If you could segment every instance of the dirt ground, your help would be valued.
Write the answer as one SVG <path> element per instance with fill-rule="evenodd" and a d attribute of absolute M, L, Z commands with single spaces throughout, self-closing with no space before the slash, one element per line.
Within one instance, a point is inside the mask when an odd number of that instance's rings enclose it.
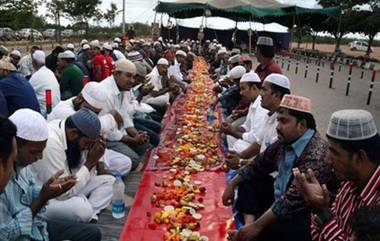
<path fill-rule="evenodd" d="M 341 45 L 341 49 L 344 54 L 351 55 L 357 57 L 366 55 L 364 51 L 352 51 L 350 50 L 348 45 Z M 316 44 L 315 47 L 315 49 L 320 51 L 323 52 L 328 52 L 333 53 L 335 49 L 335 45 L 331 44 Z M 380 47 L 372 47 L 374 51 L 375 52 L 371 53 L 370 57 L 380 60 Z M 302 43 L 300 47 L 302 48 L 311 50 L 312 48 L 312 43 Z M 292 43 L 292 48 L 297 48 L 298 46 L 298 44 L 296 43 Z"/>

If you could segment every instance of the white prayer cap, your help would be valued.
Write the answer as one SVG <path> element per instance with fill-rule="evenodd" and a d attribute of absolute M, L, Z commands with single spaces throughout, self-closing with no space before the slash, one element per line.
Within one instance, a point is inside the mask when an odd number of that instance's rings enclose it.
<path fill-rule="evenodd" d="M 261 79 L 260 78 L 257 74 L 253 72 L 248 72 L 250 73 L 246 73 L 241 77 L 240 82 L 241 83 L 248 82 L 257 83 L 261 83 Z"/>
<path fill-rule="evenodd" d="M 187 57 L 187 55 L 184 51 L 180 50 L 177 50 L 175 54 L 176 55 L 180 55 L 186 57 Z"/>
<path fill-rule="evenodd" d="M 24 140 L 37 142 L 42 141 L 46 141 L 48 138 L 48 128 L 47 123 L 43 116 L 39 113 L 33 110 L 24 108 L 25 109 L 20 109 L 13 113 L 9 118 L 17 127 L 17 137 L 24 139 Z"/>
<path fill-rule="evenodd" d="M 261 36 L 258 38 L 257 45 L 272 46 L 272 47 L 274 46 L 273 41 L 273 39 L 269 37 Z"/>
<path fill-rule="evenodd" d="M 131 73 L 133 75 L 137 74 L 136 73 L 136 68 L 134 64 L 130 60 L 124 59 L 120 59 L 115 62 L 115 71 L 118 71 L 127 73 Z"/>
<path fill-rule="evenodd" d="M 290 90 L 290 82 L 288 78 L 284 75 L 280 74 L 273 73 L 275 74 L 271 74 L 265 78 L 264 82 L 269 82 L 276 85 L 284 88 Z"/>
<path fill-rule="evenodd" d="M 222 48 L 218 50 L 217 55 L 224 54 L 228 53 L 226 52 L 228 51 L 224 48 Z"/>
<path fill-rule="evenodd" d="M 67 50 L 63 52 L 58 54 L 58 58 L 65 59 L 75 59 L 75 55 L 72 51 L 68 50 Z"/>
<path fill-rule="evenodd" d="M 12 50 L 10 54 L 13 55 L 20 57 L 21 57 L 21 55 L 20 51 L 19 51 L 15 49 L 13 50 Z"/>
<path fill-rule="evenodd" d="M 33 56 L 32 56 L 34 60 L 38 63 L 43 64 L 45 63 L 45 59 L 46 57 L 44 52 L 40 50 L 36 50 L 33 54 Z"/>
<path fill-rule="evenodd" d="M 74 49 L 75 48 L 74 44 L 70 43 L 66 45 L 68 46 L 65 48 L 70 49 Z"/>
<path fill-rule="evenodd" d="M 173 46 L 176 48 L 180 48 L 180 45 L 177 44 Z"/>
<path fill-rule="evenodd" d="M 100 50 L 101 46 L 99 40 L 94 40 L 90 42 L 90 46 L 93 47 L 99 48 Z"/>
<path fill-rule="evenodd" d="M 0 69 L 4 70 L 15 71 L 16 71 L 16 67 L 11 63 L 8 61 L 4 60 L 0 60 Z"/>
<path fill-rule="evenodd" d="M 370 112 L 365 110 L 355 109 L 347 109 L 334 112 L 331 117 L 329 123 L 327 130 L 327 136 L 340 140 L 353 141 L 363 140 L 368 139 L 374 136 L 378 133 L 376 127 L 374 119 Z"/>
<path fill-rule="evenodd" d="M 98 109 L 102 109 L 103 108 L 107 98 L 106 99 L 106 94 L 98 82 L 88 82 L 83 88 L 81 92 L 82 95 L 86 102 L 92 106 Z"/>
<path fill-rule="evenodd" d="M 121 39 L 119 37 L 115 37 L 114 40 L 114 42 L 121 43 Z"/>
<path fill-rule="evenodd" d="M 88 42 L 88 40 L 84 39 L 82 39 L 80 43 L 81 47 L 83 44 L 87 44 Z"/>
<path fill-rule="evenodd" d="M 291 95 L 287 94 L 283 96 L 280 106 L 285 108 L 295 110 L 300 112 L 311 113 L 311 100 L 308 98 L 301 96 Z"/>
<path fill-rule="evenodd" d="M 157 63 L 157 65 L 167 65 L 168 67 L 169 63 L 168 60 L 164 58 L 160 58 Z"/>
<path fill-rule="evenodd" d="M 157 41 L 155 42 L 154 42 L 153 46 L 157 46 L 161 45 L 161 43 Z"/>
<path fill-rule="evenodd" d="M 82 49 L 85 50 L 90 49 L 90 45 L 86 43 L 86 44 L 83 45 Z"/>
<path fill-rule="evenodd" d="M 103 47 L 105 50 L 109 50 L 112 51 L 113 49 L 111 45 L 107 43 L 105 43 L 104 42 Z"/>
<path fill-rule="evenodd" d="M 230 62 L 228 63 L 234 64 L 239 62 L 240 60 L 240 54 L 236 54 L 234 55 L 231 57 L 230 57 L 228 61 Z"/>
<path fill-rule="evenodd" d="M 240 49 L 236 48 L 233 48 L 231 51 L 231 55 L 241 54 L 239 53 L 241 53 Z"/>
<path fill-rule="evenodd" d="M 215 39 L 213 39 L 212 42 L 216 43 L 219 42 Z"/>
<path fill-rule="evenodd" d="M 246 69 L 243 66 L 239 65 L 231 69 L 229 73 L 227 75 L 229 78 L 234 79 L 239 79 L 246 73 Z"/>

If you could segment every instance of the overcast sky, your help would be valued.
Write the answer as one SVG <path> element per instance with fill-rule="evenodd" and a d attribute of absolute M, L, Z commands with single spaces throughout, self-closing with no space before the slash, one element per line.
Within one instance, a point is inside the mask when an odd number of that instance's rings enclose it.
<path fill-rule="evenodd" d="M 153 10 L 159 0 L 126 0 L 126 23 L 140 22 L 149 24 L 154 21 L 155 12 Z M 221 29 L 235 28 L 235 22 L 227 19 L 217 18 L 209 18 L 207 21 L 207 26 L 211 28 Z M 259 31 L 263 30 L 277 32 L 286 32 L 287 28 L 275 23 L 265 25 L 258 23 L 252 23 L 251 27 L 255 30 Z M 320 8 L 316 0 L 278 0 L 279 2 L 307 8 Z M 202 23 L 202 17 L 198 17 L 198 18 L 179 20 L 177 24 L 190 27 L 199 27 Z M 121 9 L 123 0 L 102 0 L 102 3 L 100 7 L 103 12 L 110 8 L 110 3 L 115 3 L 120 11 Z M 115 23 L 118 26 L 122 21 L 122 14 L 121 10 L 116 18 Z M 248 23 L 238 23 L 238 29 L 247 29 L 250 27 Z M 70 20 L 63 19 L 61 24 L 66 25 L 70 24 Z M 168 19 L 167 15 L 163 15 L 163 24 L 166 25 Z M 359 34 L 351 35 L 348 37 L 363 38 L 364 36 Z M 47 9 L 41 8 L 39 14 L 45 15 Z M 161 21 L 161 14 L 157 14 L 157 21 Z M 163 0 L 166 2 L 175 2 L 175 0 Z M 100 25 L 109 26 L 105 21 Z"/>

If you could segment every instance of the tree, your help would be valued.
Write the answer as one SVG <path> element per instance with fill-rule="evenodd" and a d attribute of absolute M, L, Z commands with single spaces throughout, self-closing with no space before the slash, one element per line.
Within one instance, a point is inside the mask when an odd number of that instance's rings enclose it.
<path fill-rule="evenodd" d="M 366 56 L 370 56 L 371 50 L 372 45 L 375 37 L 380 30 L 380 8 L 376 8 L 372 11 L 363 11 L 359 12 L 357 24 L 353 25 L 353 32 L 359 32 L 364 34 L 368 36 L 368 47 L 366 52 Z"/>
<path fill-rule="evenodd" d="M 319 0 L 318 3 L 324 7 L 333 7 L 340 6 L 342 10 L 342 14 L 339 19 L 334 19 L 332 18 L 321 27 L 328 32 L 333 35 L 336 41 L 336 48 L 340 47 L 341 40 L 345 34 L 349 32 L 349 27 L 352 26 L 352 19 L 355 16 L 356 12 L 353 8 L 358 5 L 366 4 L 370 1 L 366 0 L 343 0 L 345 1 L 337 0 Z"/>
<path fill-rule="evenodd" d="M 99 12 L 100 14 L 99 5 L 101 4 L 101 0 L 65 0 L 65 5 L 64 12 L 68 15 L 66 16 L 70 18 L 76 22 L 89 22 L 90 19 L 94 19 L 94 16 L 98 16 Z"/>
<path fill-rule="evenodd" d="M 60 42 L 60 32 L 61 28 L 60 19 L 64 16 L 65 2 L 62 0 L 51 0 L 53 1 L 48 1 L 46 5 L 49 11 L 46 15 L 54 19 L 55 25 L 56 30 L 55 35 L 57 41 Z"/>
<path fill-rule="evenodd" d="M 103 16 L 105 20 L 109 23 L 111 28 L 114 24 L 115 20 L 118 10 L 118 9 L 115 3 L 111 3 L 110 5 L 110 9 L 108 9 L 106 13 L 105 12 Z"/>

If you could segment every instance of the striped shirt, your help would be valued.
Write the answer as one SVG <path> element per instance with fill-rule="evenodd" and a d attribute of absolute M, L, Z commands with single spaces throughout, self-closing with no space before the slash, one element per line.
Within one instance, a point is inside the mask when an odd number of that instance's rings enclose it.
<path fill-rule="evenodd" d="M 353 182 L 349 181 L 342 184 L 331 209 L 332 217 L 322 227 L 316 222 L 315 215 L 312 216 L 311 232 L 313 241 L 344 241 L 348 240 L 352 233 L 352 219 L 358 209 L 367 206 L 373 206 L 380 205 L 380 165 L 376 170 L 367 184 L 360 194 L 359 191 Z"/>

